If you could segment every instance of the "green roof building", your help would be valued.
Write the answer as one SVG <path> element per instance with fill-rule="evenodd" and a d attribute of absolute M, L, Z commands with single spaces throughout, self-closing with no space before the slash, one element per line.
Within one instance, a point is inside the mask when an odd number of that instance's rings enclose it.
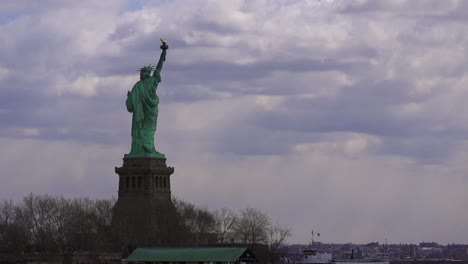
<path fill-rule="evenodd" d="M 138 248 L 131 254 L 129 256 L 126 261 L 129 263 L 141 262 L 154 263 L 240 263 L 255 263 L 259 261 L 252 252 L 248 248 L 228 247 L 209 247 L 205 248 Z"/>

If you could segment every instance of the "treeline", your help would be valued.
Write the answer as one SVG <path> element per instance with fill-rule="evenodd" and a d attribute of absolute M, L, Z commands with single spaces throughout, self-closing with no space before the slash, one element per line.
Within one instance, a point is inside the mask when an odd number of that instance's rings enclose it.
<path fill-rule="evenodd" d="M 16 204 L 11 201 L 3 201 L 0 205 L 0 253 L 27 252 L 50 252 L 59 253 L 73 251 L 79 251 L 102 250 L 105 246 L 112 217 L 112 210 L 115 200 L 94 200 L 87 198 L 80 198 L 68 199 L 61 197 L 54 197 L 47 195 L 39 195 L 31 194 L 23 198 L 22 202 Z"/>
<path fill-rule="evenodd" d="M 7 200 L 0 202 L 0 253 L 35 252 L 63 253 L 68 252 L 103 252 L 111 250 L 112 231 L 111 227 L 112 215 L 112 209 L 116 201 L 115 199 L 100 199 L 78 198 L 70 199 L 45 195 L 30 194 L 17 204 Z M 191 235 L 192 246 L 237 245 L 255 245 L 262 244 L 268 247 L 269 252 L 275 252 L 291 234 L 290 229 L 277 225 L 272 224 L 270 217 L 265 212 L 251 207 L 247 207 L 237 212 L 224 208 L 217 210 L 210 210 L 205 207 L 200 207 L 186 201 L 173 197 L 173 202 L 180 220 Z"/>
<path fill-rule="evenodd" d="M 176 198 L 172 198 L 179 217 L 184 223 L 189 232 L 193 234 L 201 234 L 201 237 L 208 238 L 196 241 L 195 246 L 219 244 L 227 245 L 230 244 L 255 245 L 260 244 L 267 245 L 270 251 L 275 252 L 291 235 L 291 229 L 272 224 L 271 220 L 268 214 L 261 210 L 254 208 L 248 206 L 236 213 L 228 208 L 210 211 L 205 207 L 198 207 L 188 202 Z M 203 234 L 210 234 L 213 236 L 203 236 Z M 210 241 L 210 237 L 215 239 Z"/>

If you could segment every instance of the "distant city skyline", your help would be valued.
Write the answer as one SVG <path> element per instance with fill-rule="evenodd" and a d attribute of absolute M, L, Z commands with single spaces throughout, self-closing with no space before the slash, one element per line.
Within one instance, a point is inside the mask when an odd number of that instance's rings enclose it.
<path fill-rule="evenodd" d="M 291 228 L 293 235 L 287 243 L 308 243 L 312 229 L 320 233 L 320 242 L 365 243 L 371 242 L 410 243 L 428 242 L 468 244 L 468 137 L 468 1 L 371 0 L 332 0 L 134 1 L 25 1 L 3 1 L 0 7 L 0 121 L 1 170 L 0 199 L 19 201 L 30 193 L 70 197 L 110 198 L 117 195 L 118 176 L 114 172 L 130 149 L 131 116 L 125 109 L 126 93 L 139 78 L 137 70 L 145 65 L 158 63 L 160 38 L 166 38 L 170 46 L 158 91 L 160 99 L 156 148 L 166 154 L 168 165 L 176 168 L 171 180 L 173 195 L 209 209 L 229 208 L 235 211 L 250 206 L 265 211 L 276 224 Z"/>

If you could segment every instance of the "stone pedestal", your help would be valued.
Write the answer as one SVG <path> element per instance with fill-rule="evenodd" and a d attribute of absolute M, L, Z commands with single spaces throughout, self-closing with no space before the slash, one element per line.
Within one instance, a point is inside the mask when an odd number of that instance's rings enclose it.
<path fill-rule="evenodd" d="M 113 217 L 112 224 L 114 232 L 121 244 L 140 246 L 173 246 L 178 244 L 179 235 L 181 231 L 178 222 L 176 211 L 171 199 L 171 184 L 170 177 L 175 168 L 166 166 L 166 159 L 156 158 L 124 158 L 123 167 L 115 167 L 115 171 L 119 176 L 119 181 L 118 200 L 113 210 Z"/>

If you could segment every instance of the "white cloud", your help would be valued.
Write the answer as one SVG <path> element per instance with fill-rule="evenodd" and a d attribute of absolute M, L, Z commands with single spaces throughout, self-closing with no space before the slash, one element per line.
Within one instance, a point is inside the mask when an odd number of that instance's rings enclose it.
<path fill-rule="evenodd" d="M 10 72 L 7 68 L 3 67 L 0 66 L 0 80 L 3 79 L 4 79 L 9 76 Z"/>
<path fill-rule="evenodd" d="M 25 129 L 21 129 L 22 134 L 26 136 L 38 136 L 40 134 L 40 130 L 37 128 L 23 128 Z"/>
<path fill-rule="evenodd" d="M 81 76 L 76 79 L 71 81 L 63 80 L 63 83 L 58 83 L 55 87 L 59 95 L 65 92 L 86 97 L 91 97 L 96 95 L 99 91 L 103 92 L 104 91 L 108 92 L 112 90 L 112 93 L 122 93 L 126 90 L 131 90 L 133 85 L 136 81 L 136 78 L 133 76 L 114 76 L 100 77 L 93 74 L 89 74 L 87 75 Z"/>
<path fill-rule="evenodd" d="M 255 103 L 260 106 L 266 110 L 271 110 L 275 109 L 279 106 L 282 101 L 282 98 L 278 96 L 256 96 Z"/>

